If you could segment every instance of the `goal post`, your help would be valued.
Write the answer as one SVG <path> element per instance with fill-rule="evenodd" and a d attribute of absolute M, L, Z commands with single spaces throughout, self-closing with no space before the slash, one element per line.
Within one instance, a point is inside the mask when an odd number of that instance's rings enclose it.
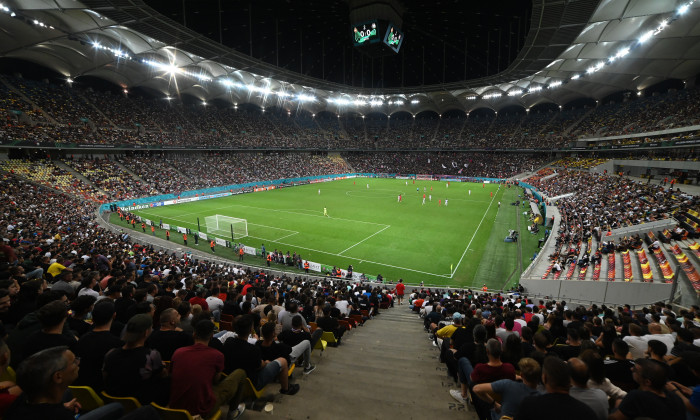
<path fill-rule="evenodd" d="M 232 217 L 216 214 L 216 215 L 204 217 L 207 230 L 207 233 L 228 237 L 233 233 L 234 239 L 237 239 L 248 236 L 247 221 L 246 219 Z"/>

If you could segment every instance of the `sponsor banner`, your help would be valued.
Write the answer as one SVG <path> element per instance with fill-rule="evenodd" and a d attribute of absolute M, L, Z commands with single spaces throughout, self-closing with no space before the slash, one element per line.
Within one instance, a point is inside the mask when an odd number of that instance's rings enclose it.
<path fill-rule="evenodd" d="M 147 219 L 142 219 L 142 220 L 146 225 L 151 226 L 153 225 L 153 222 L 151 220 Z"/>
<path fill-rule="evenodd" d="M 217 198 L 224 197 L 232 195 L 232 193 L 228 192 L 224 193 L 220 193 L 203 196 L 200 196 L 199 199 L 201 200 Z"/>
<path fill-rule="evenodd" d="M 256 248 L 250 247 L 248 246 L 244 246 L 243 249 L 244 249 L 244 253 L 252 255 L 256 255 Z"/>
<path fill-rule="evenodd" d="M 177 227 L 177 231 L 180 233 L 187 233 L 187 232 L 186 228 L 182 227 Z"/>
<path fill-rule="evenodd" d="M 226 240 L 219 238 L 214 238 L 215 242 L 217 245 L 226 246 Z"/>
<path fill-rule="evenodd" d="M 102 149 L 109 148 L 115 148 L 122 145 L 110 144 L 77 144 L 76 146 L 79 148 L 98 148 Z"/>
<path fill-rule="evenodd" d="M 129 211 L 145 209 L 149 208 L 151 207 L 147 204 L 142 204 L 144 205 L 126 206 L 119 207 L 123 210 L 125 210 Z"/>
<path fill-rule="evenodd" d="M 258 192 L 263 191 L 272 190 L 276 188 L 275 186 L 266 186 L 264 187 L 258 187 L 254 188 L 254 192 Z"/>
<path fill-rule="evenodd" d="M 413 179 L 412 177 L 406 176 L 396 176 L 395 179 L 400 179 L 404 180 Z"/>
<path fill-rule="evenodd" d="M 321 272 L 321 264 L 315 262 L 307 261 L 309 260 L 304 260 L 304 262 L 308 262 L 310 271 Z"/>
<path fill-rule="evenodd" d="M 158 207 L 166 205 L 163 203 L 165 202 L 160 201 L 162 202 L 155 202 L 150 204 L 151 207 Z"/>
<path fill-rule="evenodd" d="M 462 182 L 462 180 L 458 178 L 443 178 L 440 180 L 444 181 L 449 182 Z"/>
<path fill-rule="evenodd" d="M 363 274 L 361 273 L 353 272 L 352 278 L 354 279 L 352 280 L 360 281 Z"/>
<path fill-rule="evenodd" d="M 164 207 L 165 206 L 169 205 L 176 204 L 176 200 L 167 200 L 163 202 Z"/>
<path fill-rule="evenodd" d="M 170 230 L 170 226 L 169 224 L 163 223 L 162 228 L 166 230 Z"/>
<path fill-rule="evenodd" d="M 416 175 L 416 179 L 419 180 L 433 180 L 433 176 L 431 175 Z"/>
<path fill-rule="evenodd" d="M 627 145 L 622 145 L 619 147 L 624 148 L 637 148 L 641 146 L 640 144 L 629 144 Z"/>
<path fill-rule="evenodd" d="M 700 139 L 692 139 L 688 140 L 679 140 L 674 142 L 673 144 L 676 145 L 693 144 L 700 143 Z"/>
<path fill-rule="evenodd" d="M 175 202 L 175 204 L 191 202 L 197 201 L 201 198 L 199 197 L 188 197 L 186 198 L 178 199 L 174 200 Z"/>
<path fill-rule="evenodd" d="M 198 233 L 200 234 L 198 234 L 200 238 L 204 240 L 208 240 L 208 238 L 207 234 L 200 232 Z"/>

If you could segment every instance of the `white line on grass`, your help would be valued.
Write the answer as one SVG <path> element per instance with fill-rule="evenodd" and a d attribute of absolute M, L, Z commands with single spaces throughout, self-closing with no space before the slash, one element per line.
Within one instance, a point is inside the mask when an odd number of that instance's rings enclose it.
<path fill-rule="evenodd" d="M 340 252 L 338 255 L 341 255 L 347 251 L 367 240 L 378 234 L 382 232 L 390 227 L 390 225 L 387 225 L 387 226 L 371 235 L 365 238 L 351 246 Z"/>
<path fill-rule="evenodd" d="M 321 250 L 306 247 L 295 244 L 281 242 L 277 239 L 272 239 L 253 236 L 249 234 L 248 238 L 252 238 L 259 239 L 270 242 L 275 242 L 279 244 L 319 253 L 334 256 L 353 259 L 358 259 L 356 258 L 350 257 Z M 445 275 L 432 273 L 414 269 L 404 267 L 396 266 L 389 264 L 367 260 L 361 260 L 364 262 L 393 268 L 437 277 L 448 278 L 452 277 L 449 275 Z M 167 217 L 168 219 L 183 222 L 189 225 L 194 226 L 192 222 L 172 217 Z M 137 212 L 148 214 L 153 214 L 143 210 Z M 391 226 L 389 225 L 385 225 L 385 229 Z M 341 221 L 346 219 L 337 219 Z M 291 234 L 286 236 L 292 236 Z"/>
<path fill-rule="evenodd" d="M 471 244 L 473 241 L 489 210 L 492 205 L 495 198 L 497 194 L 492 197 L 492 198 L 490 203 L 474 233 L 470 241 L 464 251 L 461 257 L 456 266 L 448 278 L 453 278 L 454 274 L 458 269 L 464 257 L 469 249 Z M 500 190 L 500 184 L 497 191 Z"/>

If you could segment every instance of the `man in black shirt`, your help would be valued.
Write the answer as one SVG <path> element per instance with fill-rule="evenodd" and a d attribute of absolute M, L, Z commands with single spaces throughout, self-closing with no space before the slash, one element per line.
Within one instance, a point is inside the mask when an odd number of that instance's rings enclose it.
<path fill-rule="evenodd" d="M 179 348 L 188 346 L 194 344 L 192 335 L 185 333 L 182 329 L 178 327 L 180 319 L 179 313 L 174 308 L 168 308 L 163 311 L 160 316 L 160 329 L 153 332 L 146 341 L 146 345 L 151 348 L 159 351 L 163 360 L 171 360 L 173 353 Z"/>
<path fill-rule="evenodd" d="M 86 385 L 92 387 L 98 394 L 103 390 L 104 386 L 102 375 L 102 368 L 105 356 L 111 349 L 119 347 L 123 344 L 119 337 L 110 332 L 111 327 L 116 314 L 114 303 L 109 299 L 104 299 L 96 303 L 92 312 L 92 317 L 94 326 L 92 331 L 81 337 L 76 347 L 76 354 L 81 360 L 81 366 L 76 385 Z"/>
<path fill-rule="evenodd" d="M 248 342 L 249 337 L 253 327 L 253 319 L 251 315 L 243 315 L 236 323 L 236 336 L 227 339 L 224 345 L 225 367 L 225 373 L 229 374 L 236 369 L 244 369 L 256 389 L 261 389 L 276 378 L 280 381 L 281 387 L 280 392 L 289 395 L 296 394 L 300 388 L 298 384 L 288 384 L 288 362 L 283 356 L 272 360 L 264 360 L 260 348 Z"/>
<path fill-rule="evenodd" d="M 542 379 L 547 393 L 543 395 L 526 397 L 522 402 L 515 418 L 520 420 L 552 418 L 554 412 L 556 417 L 565 418 L 571 420 L 588 420 L 596 418 L 594 411 L 587 405 L 569 395 L 569 390 L 571 386 L 571 378 L 569 365 L 561 359 L 551 356 L 546 358 L 543 366 Z"/>
<path fill-rule="evenodd" d="M 24 357 L 28 357 L 40 351 L 51 347 L 60 346 L 68 346 L 73 352 L 77 343 L 76 337 L 70 337 L 62 334 L 63 329 L 68 316 L 68 308 L 64 302 L 56 300 L 41 307 L 37 312 L 37 317 L 41 325 L 41 330 L 36 332 L 29 336 L 24 344 L 22 353 Z"/>

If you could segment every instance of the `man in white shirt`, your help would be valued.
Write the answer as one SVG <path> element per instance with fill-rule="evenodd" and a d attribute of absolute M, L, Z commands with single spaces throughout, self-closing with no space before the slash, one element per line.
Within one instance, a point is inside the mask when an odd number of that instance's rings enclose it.
<path fill-rule="evenodd" d="M 224 303 L 219 297 L 218 299 L 219 288 L 214 288 L 211 293 L 211 295 L 206 298 L 206 300 L 209 310 L 212 314 L 216 322 L 220 321 L 221 310 L 223 309 Z"/>
<path fill-rule="evenodd" d="M 651 340 L 657 340 L 663 342 L 667 347 L 667 356 L 671 351 L 675 344 L 675 340 L 672 334 L 663 334 L 660 324 L 656 323 L 650 323 L 649 326 L 649 334 L 643 336 L 642 338 L 646 340 L 647 342 Z"/>
<path fill-rule="evenodd" d="M 629 323 L 629 331 L 630 335 L 623 338 L 624 341 L 628 344 L 631 355 L 633 360 L 645 357 L 645 353 L 648 347 L 648 341 L 642 335 L 642 329 L 638 324 Z"/>

